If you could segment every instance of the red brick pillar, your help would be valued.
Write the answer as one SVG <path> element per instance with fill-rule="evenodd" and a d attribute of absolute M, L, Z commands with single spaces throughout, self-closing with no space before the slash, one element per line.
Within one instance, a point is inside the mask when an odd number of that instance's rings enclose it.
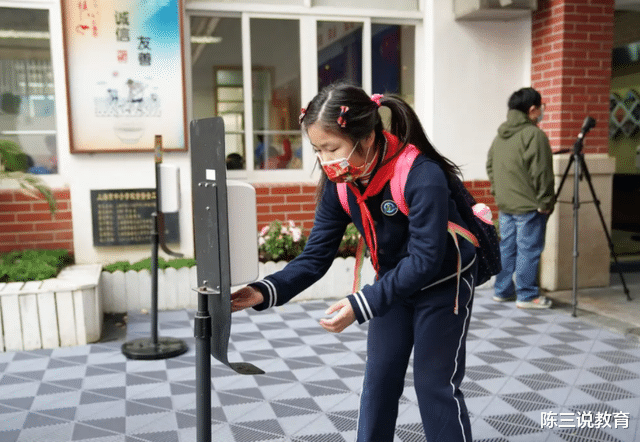
<path fill-rule="evenodd" d="M 608 156 L 608 127 L 614 21 L 614 0 L 542 0 L 532 18 L 532 86 L 540 91 L 546 104 L 545 118 L 540 127 L 548 134 L 553 149 L 572 149 L 587 115 L 595 118 L 597 123 L 584 140 L 585 159 L 588 164 L 596 196 L 600 200 L 605 223 L 609 223 L 611 211 L 611 185 L 615 164 Z M 541 258 L 540 287 L 551 291 L 572 289 L 573 247 L 573 224 L 569 222 L 574 216 L 572 204 L 563 203 L 574 199 L 574 185 L 573 168 L 568 169 L 569 154 L 554 156 L 554 168 L 557 186 L 564 171 L 569 172 L 554 212 L 548 220 L 545 247 Z M 594 204 L 582 204 L 579 210 L 578 237 L 578 287 L 604 287 L 610 282 L 610 260 L 607 242 Z M 584 179 L 579 185 L 579 198 L 581 202 L 594 201 Z"/>
<path fill-rule="evenodd" d="M 608 153 L 608 141 L 609 100 L 611 73 L 611 57 L 613 42 L 614 10 L 614 0 L 545 0 L 539 2 L 539 9 L 532 15 L 532 86 L 540 92 L 546 105 L 545 117 L 540 127 L 548 134 L 553 149 L 572 148 L 586 115 L 596 119 L 597 125 L 590 132 L 584 143 L 584 152 L 589 153 Z"/>

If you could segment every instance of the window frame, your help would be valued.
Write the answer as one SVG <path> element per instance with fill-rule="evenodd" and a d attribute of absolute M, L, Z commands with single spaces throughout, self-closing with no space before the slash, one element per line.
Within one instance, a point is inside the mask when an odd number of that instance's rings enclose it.
<path fill-rule="evenodd" d="M 371 37 L 371 24 L 412 25 L 416 27 L 414 47 L 414 70 L 418 68 L 419 54 L 425 43 L 420 40 L 424 17 L 422 0 L 419 12 L 401 11 L 390 17 L 388 10 L 380 10 L 316 7 L 284 7 L 276 5 L 193 2 L 186 4 L 185 44 L 189 45 L 190 21 L 192 16 L 212 16 L 239 17 L 241 21 L 242 59 L 245 135 L 245 170 L 228 170 L 228 178 L 245 180 L 251 183 L 277 183 L 317 181 L 320 175 L 310 143 L 306 137 L 302 135 L 302 169 L 253 170 L 254 158 L 253 121 L 251 117 L 253 110 L 251 91 L 251 34 L 250 25 L 251 19 L 270 19 L 297 20 L 301 29 L 313 29 L 315 32 L 300 32 L 300 85 L 301 107 L 306 107 L 307 103 L 317 94 L 317 22 L 361 22 L 363 27 L 362 36 L 362 88 L 370 93 L 372 85 Z M 424 104 L 418 93 L 423 90 L 414 71 L 414 90 L 416 95 L 416 112 Z M 186 54 L 187 79 L 188 90 L 192 90 L 191 85 L 192 78 L 190 53 L 187 49 Z M 188 116 L 192 119 L 192 99 L 188 95 Z"/>
<path fill-rule="evenodd" d="M 67 114 L 67 96 L 63 38 L 61 6 L 60 1 L 50 0 L 0 0 L 0 7 L 8 8 L 48 10 L 49 36 L 49 42 L 53 79 L 53 88 L 55 96 L 55 130 L 57 145 L 57 153 L 58 163 L 57 172 L 52 174 L 42 174 L 38 176 L 45 184 L 52 188 L 66 187 L 67 183 L 63 176 L 66 168 L 66 160 L 68 156 L 69 136 L 69 120 Z M 8 179 L 6 183 L 0 184 L 0 188 L 12 188 L 18 186 L 11 184 Z"/>

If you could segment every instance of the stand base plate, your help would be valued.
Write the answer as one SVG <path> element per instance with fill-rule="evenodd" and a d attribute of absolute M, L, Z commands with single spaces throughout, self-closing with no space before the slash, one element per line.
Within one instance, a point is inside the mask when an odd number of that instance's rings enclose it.
<path fill-rule="evenodd" d="M 251 375 L 266 374 L 263 370 L 250 363 L 245 362 L 235 363 L 231 362 L 233 363 L 229 363 L 230 368 L 231 368 L 235 371 L 240 374 L 247 375 Z"/>
<path fill-rule="evenodd" d="M 187 352 L 188 348 L 185 342 L 179 339 L 167 337 L 157 338 L 157 343 L 154 344 L 151 338 L 141 338 L 126 342 L 121 347 L 122 352 L 128 359 L 143 360 L 152 360 L 165 359 L 175 357 Z"/>

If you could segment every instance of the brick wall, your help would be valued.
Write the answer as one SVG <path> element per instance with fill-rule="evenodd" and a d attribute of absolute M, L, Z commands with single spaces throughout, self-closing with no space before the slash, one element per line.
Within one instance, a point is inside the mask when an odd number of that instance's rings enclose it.
<path fill-rule="evenodd" d="M 608 153 L 608 141 L 609 98 L 611 74 L 611 57 L 614 21 L 614 0 L 548 0 L 539 3 L 539 9 L 532 15 L 532 86 L 540 91 L 546 104 L 545 118 L 540 127 L 548 134 L 553 149 L 572 148 L 586 116 L 592 116 L 598 123 L 585 139 L 583 151 L 594 153 Z"/>
<path fill-rule="evenodd" d="M 259 230 L 264 226 L 275 220 L 285 221 L 292 220 L 302 227 L 307 233 L 313 225 L 315 206 L 315 186 L 308 184 L 292 184 L 254 184 L 257 195 L 257 206 L 258 226 Z M 466 187 L 479 203 L 485 203 L 491 208 L 495 218 L 498 212 L 493 197 L 490 193 L 490 182 L 479 180 L 465 183 Z"/>
<path fill-rule="evenodd" d="M 483 203 L 489 206 L 492 212 L 494 220 L 498 218 L 498 208 L 496 204 L 493 196 L 490 192 L 490 182 L 487 180 L 477 180 L 469 182 L 470 181 L 464 182 L 465 186 L 474 197 L 478 203 Z"/>
<path fill-rule="evenodd" d="M 312 228 L 315 209 L 315 196 L 316 186 L 312 184 L 302 183 L 272 184 L 265 183 L 260 184 L 253 184 L 256 189 L 258 226 L 259 230 L 266 225 L 275 220 L 285 221 L 292 220 L 298 225 L 301 225 L 304 230 L 308 232 Z"/>
<path fill-rule="evenodd" d="M 17 190 L 0 190 L 0 252 L 28 249 L 51 249 L 64 248 L 73 253 L 73 237 L 70 196 L 68 189 L 57 189 L 53 191 L 57 204 L 57 212 L 51 216 L 47 202 L 43 199 L 36 199 Z"/>

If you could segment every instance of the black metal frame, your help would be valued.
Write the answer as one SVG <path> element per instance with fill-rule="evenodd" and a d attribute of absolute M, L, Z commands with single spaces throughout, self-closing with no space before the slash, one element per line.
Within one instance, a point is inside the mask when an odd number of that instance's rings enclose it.
<path fill-rule="evenodd" d="M 226 171 L 224 136 L 224 124 L 221 117 L 193 120 L 190 126 L 193 211 L 195 253 L 197 265 L 198 309 L 194 319 L 194 334 L 196 342 L 196 390 L 197 442 L 211 442 L 211 355 L 238 373 L 247 375 L 264 374 L 264 371 L 249 363 L 243 362 L 229 362 L 227 354 L 231 323 L 230 268 Z"/>

